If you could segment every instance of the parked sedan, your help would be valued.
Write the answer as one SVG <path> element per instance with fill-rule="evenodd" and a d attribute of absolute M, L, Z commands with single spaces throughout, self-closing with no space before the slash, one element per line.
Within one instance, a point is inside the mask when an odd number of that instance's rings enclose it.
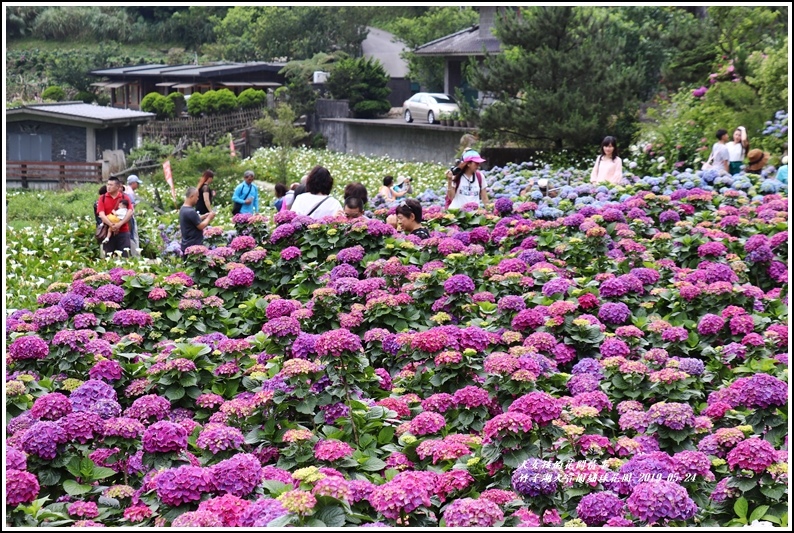
<path fill-rule="evenodd" d="M 405 101 L 403 105 L 405 121 L 409 123 L 413 122 L 414 118 L 421 119 L 426 119 L 429 124 L 436 123 L 442 113 L 450 113 L 459 111 L 459 107 L 453 97 L 447 94 L 439 93 L 427 93 L 421 92 L 414 95 L 409 99 Z"/>

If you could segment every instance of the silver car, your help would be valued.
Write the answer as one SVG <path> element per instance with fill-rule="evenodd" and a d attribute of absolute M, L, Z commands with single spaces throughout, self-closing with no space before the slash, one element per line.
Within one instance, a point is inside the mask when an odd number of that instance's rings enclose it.
<path fill-rule="evenodd" d="M 459 107 L 453 97 L 447 94 L 439 93 L 427 93 L 421 92 L 414 95 L 403 103 L 404 114 L 404 118 L 407 123 L 413 122 L 414 118 L 421 119 L 426 119 L 428 123 L 432 124 L 437 122 L 442 113 L 450 113 L 459 111 Z"/>

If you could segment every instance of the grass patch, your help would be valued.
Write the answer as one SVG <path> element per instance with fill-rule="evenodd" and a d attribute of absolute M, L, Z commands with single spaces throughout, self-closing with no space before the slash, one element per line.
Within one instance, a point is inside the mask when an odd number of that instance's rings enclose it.
<path fill-rule="evenodd" d="M 94 202 L 98 197 L 99 183 L 90 185 L 84 185 L 67 192 L 43 190 L 9 190 L 6 195 L 7 201 L 6 213 L 8 225 L 16 228 L 38 225 L 45 222 L 51 222 L 55 220 L 74 221 L 92 215 Z"/>

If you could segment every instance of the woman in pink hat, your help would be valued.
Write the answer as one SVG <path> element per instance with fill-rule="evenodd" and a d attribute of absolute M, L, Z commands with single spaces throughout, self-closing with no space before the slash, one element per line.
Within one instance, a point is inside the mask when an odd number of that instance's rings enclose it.
<path fill-rule="evenodd" d="M 468 203 L 477 203 L 482 207 L 489 201 L 486 189 L 487 185 L 483 173 L 479 171 L 480 164 L 485 161 L 476 150 L 468 150 L 463 153 L 460 165 L 447 171 L 447 209 L 459 209 Z"/>

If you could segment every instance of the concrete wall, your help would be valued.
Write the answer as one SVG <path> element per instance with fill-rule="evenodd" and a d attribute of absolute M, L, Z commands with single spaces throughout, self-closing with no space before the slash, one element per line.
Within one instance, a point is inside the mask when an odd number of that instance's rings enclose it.
<path fill-rule="evenodd" d="M 380 120 L 376 121 L 332 119 L 327 119 L 320 122 L 320 131 L 328 140 L 328 150 L 360 155 L 388 156 L 397 159 L 408 161 L 452 163 L 459 148 L 461 138 L 468 130 L 464 128 L 457 128 L 408 124 L 401 123 L 397 120 Z"/>

